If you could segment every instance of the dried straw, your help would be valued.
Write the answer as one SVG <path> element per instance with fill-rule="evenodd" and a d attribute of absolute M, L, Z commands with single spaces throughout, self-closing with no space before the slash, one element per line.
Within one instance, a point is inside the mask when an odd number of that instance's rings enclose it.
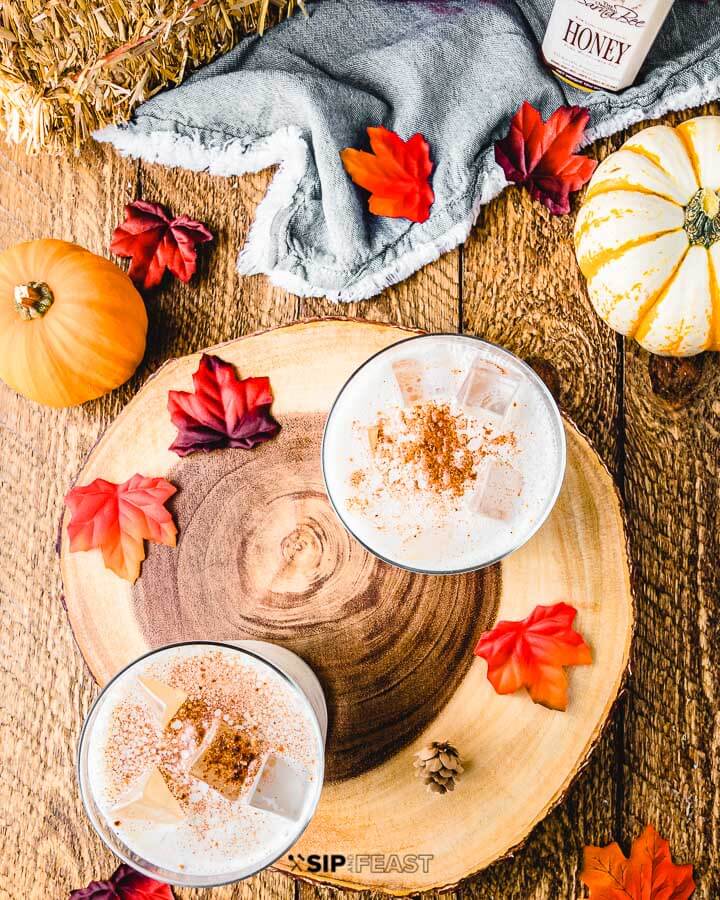
<path fill-rule="evenodd" d="M 241 35 L 262 30 L 299 8 L 304 12 L 304 0 L 72 0 L 27 0 L 0 4 L 0 127 L 9 141 L 24 145 L 29 152 L 43 150 L 58 153 L 71 147 L 77 151 L 95 128 L 127 118 L 134 107 L 167 85 L 180 82 L 190 70 L 229 50 Z"/>

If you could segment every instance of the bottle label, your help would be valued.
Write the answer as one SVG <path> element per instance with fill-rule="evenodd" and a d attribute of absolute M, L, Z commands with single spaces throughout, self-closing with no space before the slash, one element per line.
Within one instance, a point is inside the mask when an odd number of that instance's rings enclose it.
<path fill-rule="evenodd" d="M 556 0 L 543 43 L 543 54 L 547 63 L 558 75 L 576 86 L 590 89 L 599 88 L 617 91 L 632 84 L 672 4 L 672 0 L 628 0 L 628 4 L 603 0 Z"/>

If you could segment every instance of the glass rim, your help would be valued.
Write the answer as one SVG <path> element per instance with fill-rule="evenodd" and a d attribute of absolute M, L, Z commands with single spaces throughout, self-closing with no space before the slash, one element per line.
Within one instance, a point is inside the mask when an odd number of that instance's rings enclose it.
<path fill-rule="evenodd" d="M 489 568 L 516 552 L 530 541 L 546 521 L 555 505 L 565 477 L 567 458 L 567 445 L 562 413 L 557 402 L 542 379 L 527 363 L 511 351 L 479 336 L 454 332 L 424 332 L 401 339 L 375 352 L 353 370 L 338 392 L 327 414 L 321 444 L 321 467 L 326 494 L 335 513 L 346 531 L 369 553 L 385 563 L 414 574 L 443 576 L 467 574 Z M 556 482 L 546 501 L 541 514 L 532 528 L 519 543 L 488 561 L 470 566 L 447 569 L 427 569 L 390 559 L 363 541 L 348 524 L 336 504 L 329 486 L 326 471 L 326 438 L 330 421 L 342 396 L 350 384 L 361 371 L 378 357 L 399 346 L 411 342 L 441 337 L 447 337 L 476 342 L 510 356 L 542 394 L 556 424 L 559 437 L 559 453 Z"/>
<path fill-rule="evenodd" d="M 276 664 L 257 653 L 231 642 L 200 639 L 173 642 L 148 650 L 125 665 L 104 685 L 88 711 L 81 729 L 76 752 L 76 778 L 84 811 L 94 830 L 103 843 L 112 853 L 141 874 L 157 881 L 179 887 L 215 888 L 235 883 L 251 877 L 272 866 L 290 850 L 306 830 L 313 818 L 317 808 L 324 784 L 325 762 L 325 741 L 316 712 L 308 696 L 295 679 Z M 183 873 L 169 873 L 185 880 L 177 881 L 146 868 L 142 863 L 129 858 L 106 838 L 88 801 L 90 798 L 95 803 L 91 788 L 84 782 L 82 762 L 90 723 L 107 692 L 128 670 L 141 661 L 161 652 L 176 648 L 196 645 L 221 647 L 248 655 L 271 668 L 302 697 L 309 712 L 317 740 L 320 774 L 310 808 L 301 825 L 293 834 L 291 842 L 269 861 L 259 868 L 244 874 L 234 874 L 220 881 L 199 881 L 203 876 L 190 876 Z M 144 863 L 152 864 L 150 860 L 143 859 Z"/>

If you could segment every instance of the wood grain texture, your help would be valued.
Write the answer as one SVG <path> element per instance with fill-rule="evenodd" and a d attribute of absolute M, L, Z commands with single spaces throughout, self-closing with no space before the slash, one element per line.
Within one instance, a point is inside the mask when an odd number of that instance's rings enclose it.
<path fill-rule="evenodd" d="M 491 570 L 446 580 L 404 572 L 374 558 L 342 527 L 328 502 L 319 465 L 324 415 L 317 414 L 285 415 L 281 434 L 255 454 L 224 452 L 196 455 L 173 466 L 166 476 L 179 490 L 171 509 L 183 537 L 177 553 L 165 553 L 160 545 L 152 547 L 133 591 L 134 613 L 149 646 L 197 638 L 268 640 L 291 649 L 310 665 L 323 685 L 331 716 L 325 778 L 335 780 L 360 775 L 409 742 L 430 723 L 453 695 L 470 667 L 474 643 L 495 621 L 498 579 Z M 417 634 L 426 636 L 421 649 L 417 644 Z"/>
<path fill-rule="evenodd" d="M 586 298 L 572 247 L 572 217 L 553 217 L 524 193 L 513 187 L 482 211 L 477 225 L 463 251 L 463 330 L 503 344 L 531 363 L 551 389 L 563 408 L 590 437 L 610 470 L 617 475 L 621 465 L 621 427 L 618 393 L 620 358 L 618 341 L 596 316 Z M 486 900 L 534 900 L 583 896 L 578 876 L 584 843 L 604 843 L 613 837 L 618 819 L 615 776 L 621 736 L 614 721 L 604 734 L 586 768 L 564 803 L 535 830 L 522 852 L 513 859 L 497 865 L 472 887 L 472 896 Z"/>
<path fill-rule="evenodd" d="M 168 390 L 189 388 L 199 355 L 169 362 L 138 393 L 91 452 L 78 480 L 85 485 L 100 476 L 118 482 L 139 469 L 169 478 L 180 489 L 171 502 L 180 533 L 178 549 L 151 545 L 139 580 L 133 587 L 105 568 L 100 551 L 70 552 L 65 517 L 61 537 L 61 567 L 70 624 L 87 663 L 101 684 L 142 652 L 167 642 L 200 639 L 267 639 L 293 650 L 312 665 L 326 692 L 329 715 L 327 776 L 317 813 L 293 851 L 302 855 L 339 853 L 354 859 L 422 854 L 429 859 L 427 871 L 385 872 L 367 866 L 305 876 L 354 887 L 371 885 L 399 894 L 455 884 L 515 848 L 566 789 L 601 730 L 625 673 L 632 628 L 632 605 L 625 533 L 619 500 L 611 477 L 586 440 L 567 422 L 568 465 L 561 494 L 547 522 L 531 541 L 496 567 L 458 576 L 428 577 L 403 571 L 377 560 L 348 535 L 332 511 L 321 482 L 320 449 L 325 415 L 354 369 L 380 349 L 408 336 L 405 329 L 328 317 L 267 331 L 220 345 L 216 352 L 226 361 L 270 376 L 274 394 L 273 413 L 283 425 L 279 437 L 248 452 L 225 450 L 179 459 L 168 449 L 176 433 L 166 409 Z M 570 597 L 579 612 L 579 627 L 593 649 L 594 665 L 571 674 L 571 708 L 565 715 L 531 704 L 526 696 L 502 697 L 494 692 L 472 651 L 481 633 L 500 620 L 524 619 L 538 602 L 551 604 Z M 412 771 L 413 752 L 435 739 L 448 739 L 461 749 L 467 768 L 458 791 L 441 798 L 421 790 Z M 276 866 L 292 871 L 285 858 Z"/>
<path fill-rule="evenodd" d="M 53 546 L 66 485 L 102 429 L 116 415 L 143 375 L 136 375 L 130 387 L 75 410 L 49 410 L 23 400 L 0 384 L 0 439 L 3 443 L 0 467 L 0 646 L 3 688 L 0 770 L 0 841 L 0 895 L 4 898 L 59 896 L 70 887 L 85 883 L 87 870 L 104 871 L 112 862 L 93 838 L 85 822 L 72 780 L 76 734 L 96 690 L 75 648 L 60 600 L 61 588 Z M 23 238 L 54 236 L 77 241 L 99 252 L 106 246 L 125 192 L 135 191 L 136 167 L 102 153 L 89 155 L 83 164 L 62 165 L 59 160 L 27 160 L 19 150 L 0 150 L 0 241 L 5 247 Z"/>
<path fill-rule="evenodd" d="M 677 859 L 695 864 L 698 900 L 713 900 L 720 895 L 720 631 L 720 580 L 717 567 L 720 496 L 720 367 L 717 354 L 707 353 L 688 360 L 669 360 L 651 356 L 633 343 L 626 347 L 623 394 L 625 414 L 625 494 L 630 517 L 630 533 L 637 571 L 636 599 L 639 613 L 625 731 L 623 825 L 626 839 L 639 831 L 645 821 L 653 822 L 670 842 Z M 720 114 L 720 103 L 713 103 L 693 114 Z M 677 113 L 664 120 L 673 125 L 691 117 L 692 113 Z"/>
<path fill-rule="evenodd" d="M 216 253 L 220 264 L 211 285 L 206 277 L 208 259 L 202 259 L 200 276 L 194 288 L 167 287 L 147 301 L 151 332 L 144 362 L 128 384 L 104 398 L 70 410 L 50 410 L 28 402 L 0 384 L 0 622 L 1 679 L 4 702 L 0 704 L 0 896 L 4 900 L 61 898 L 94 878 L 111 874 L 118 861 L 101 845 L 84 818 L 74 779 L 75 747 L 83 719 L 97 691 L 68 630 L 54 545 L 65 494 L 94 443 L 150 373 L 169 356 L 182 354 L 238 332 L 258 327 L 271 304 L 258 279 L 248 283 L 246 302 L 238 305 L 233 259 L 238 245 L 235 229 L 225 235 L 222 221 L 212 222 L 221 235 Z M 4 248 L 22 240 L 50 236 L 75 241 L 96 252 L 106 253 L 113 227 L 122 219 L 123 205 L 141 194 L 141 167 L 95 145 L 77 159 L 29 158 L 19 149 L 0 147 L 0 245 Z M 295 891 L 283 876 L 269 872 L 248 883 L 216 892 L 218 900 L 254 897 L 257 890 L 272 900 L 290 900 Z M 183 211 L 202 219 L 210 180 L 199 175 L 193 201 L 182 195 Z M 230 210 L 227 196 L 216 207 L 235 217 L 241 230 L 249 224 L 253 200 L 241 201 Z M 158 199 L 175 201 L 174 184 L 169 181 L 166 195 L 158 189 Z M 189 892 L 186 897 L 199 898 L 204 892 Z M 220 284 L 219 302 L 212 301 Z M 200 311 L 215 308 L 210 316 Z"/>
<path fill-rule="evenodd" d="M 625 849 L 646 820 L 665 831 L 677 856 L 696 865 L 699 900 L 717 898 L 720 857 L 717 690 L 717 630 L 720 593 L 717 578 L 718 439 L 717 360 L 711 355 L 686 374 L 663 370 L 639 350 L 626 347 L 593 316 L 570 247 L 571 218 L 556 220 L 514 188 L 483 211 L 464 251 L 454 251 L 376 300 L 350 306 L 349 313 L 429 329 L 462 328 L 502 342 L 533 362 L 558 389 L 561 403 L 593 440 L 626 494 L 637 585 L 638 625 L 629 693 L 586 769 L 562 805 L 541 824 L 514 858 L 498 863 L 455 895 L 483 900 L 569 900 L 584 895 L 578 881 L 581 844 L 618 838 Z M 0 385 L 0 686 L 5 700 L 0 709 L 0 899 L 65 897 L 68 890 L 113 870 L 115 862 L 84 823 L 74 785 L 73 744 L 96 689 L 75 648 L 59 601 L 60 585 L 53 544 L 65 492 L 95 440 L 149 374 L 165 360 L 258 328 L 336 309 L 323 301 L 294 299 L 260 278 L 238 279 L 233 262 L 269 177 L 264 174 L 227 181 L 119 160 L 107 149 L 90 148 L 78 160 L 28 159 L 18 150 L 0 149 L 0 247 L 31 237 L 52 236 L 77 240 L 96 252 L 105 252 L 124 203 L 141 195 L 207 221 L 219 236 L 214 249 L 201 257 L 200 279 L 190 287 L 171 282 L 149 300 L 150 340 L 145 363 L 128 386 L 78 410 L 51 411 L 28 404 Z M 265 900 L 337 900 L 338 891 L 291 883 L 283 874 L 266 873 L 245 884 L 213 892 L 214 900 L 261 897 Z M 618 135 L 596 150 L 603 154 L 620 145 L 626 135 Z M 196 900 L 208 895 L 201 891 L 181 893 Z M 668 117 L 674 123 L 691 113 Z"/>

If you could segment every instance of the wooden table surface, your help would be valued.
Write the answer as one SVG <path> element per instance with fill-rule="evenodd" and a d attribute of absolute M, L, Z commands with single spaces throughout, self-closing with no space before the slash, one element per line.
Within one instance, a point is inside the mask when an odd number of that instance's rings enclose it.
<path fill-rule="evenodd" d="M 126 202 L 142 196 L 206 222 L 217 237 L 211 253 L 202 252 L 199 276 L 190 286 L 170 280 L 147 302 L 150 323 L 147 356 L 132 381 L 109 396 L 77 408 L 59 411 L 36 406 L 0 385 L 0 899 L 61 898 L 94 878 L 108 877 L 117 864 L 85 821 L 76 787 L 73 757 L 82 721 L 98 690 L 77 651 L 64 611 L 55 540 L 65 494 L 93 443 L 142 383 L 163 361 L 255 330 L 305 317 L 338 312 L 432 330 L 465 331 L 505 345 L 532 363 L 555 391 L 563 408 L 592 439 L 615 476 L 626 503 L 636 582 L 637 624 L 629 686 L 595 752 L 563 802 L 532 834 L 523 849 L 467 884 L 457 895 L 485 900 L 561 900 L 584 896 L 579 876 L 583 844 L 619 840 L 624 850 L 647 822 L 668 838 L 676 861 L 694 863 L 700 899 L 720 897 L 720 579 L 718 563 L 718 439 L 720 435 L 720 364 L 713 353 L 677 362 L 658 359 L 619 338 L 600 322 L 590 306 L 572 251 L 573 215 L 555 218 L 514 188 L 484 209 L 467 243 L 372 301 L 341 306 L 290 296 L 259 277 L 239 278 L 234 264 L 271 173 L 226 179 L 123 160 L 107 147 L 91 146 L 77 159 L 27 158 L 20 149 L 0 148 L 0 248 L 25 239 L 55 236 L 105 254 Z M 298 883 L 268 871 L 238 886 L 215 890 L 216 899 L 260 897 L 269 900 L 326 900 L 339 892 Z M 627 133 L 594 148 L 599 157 L 620 144 Z M 176 891 L 184 899 L 210 895 L 202 891 Z M 702 111 L 720 113 L 718 103 Z"/>

